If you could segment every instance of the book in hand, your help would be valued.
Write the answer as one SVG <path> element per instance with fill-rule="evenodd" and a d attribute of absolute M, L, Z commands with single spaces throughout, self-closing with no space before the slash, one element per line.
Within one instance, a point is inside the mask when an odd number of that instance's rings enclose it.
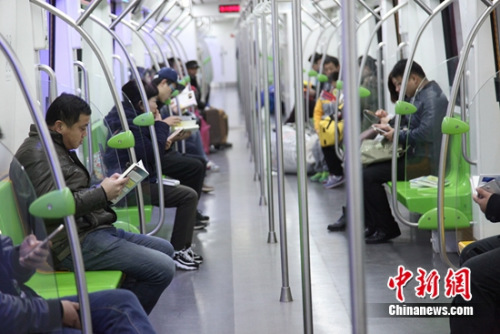
<path fill-rule="evenodd" d="M 184 129 L 182 128 L 178 128 L 170 134 L 167 139 L 168 142 L 168 140 L 172 141 L 175 141 L 176 137 L 179 136 Z"/>
<path fill-rule="evenodd" d="M 126 169 L 119 177 L 119 179 L 124 179 L 122 178 L 128 177 L 130 181 L 127 182 L 119 195 L 111 201 L 114 205 L 118 202 L 132 190 L 149 175 L 142 162 L 141 160 L 133 164 Z"/>
<path fill-rule="evenodd" d="M 410 187 L 413 188 L 437 188 L 439 179 L 437 176 L 429 175 L 427 176 L 423 176 L 415 178 L 410 180 Z M 444 184 L 446 186 L 447 186 L 451 183 L 449 182 L 450 181 L 445 179 Z"/>

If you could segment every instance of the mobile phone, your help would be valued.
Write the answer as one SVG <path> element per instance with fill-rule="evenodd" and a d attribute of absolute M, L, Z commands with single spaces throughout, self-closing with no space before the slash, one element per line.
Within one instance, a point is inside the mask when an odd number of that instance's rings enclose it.
<path fill-rule="evenodd" d="M 363 112 L 364 117 L 371 123 L 374 124 L 380 123 L 380 118 L 376 116 L 375 112 L 372 111 L 367 109 L 364 109 Z"/>
<path fill-rule="evenodd" d="M 40 243 L 34 248 L 30 251 L 23 257 L 24 259 L 28 258 L 31 254 L 40 248 L 45 246 L 54 236 L 64 229 L 64 224 L 60 224 L 57 228 Z"/>
<path fill-rule="evenodd" d="M 388 132 L 380 128 L 373 126 L 372 125 L 372 129 L 380 134 L 385 134 Z"/>

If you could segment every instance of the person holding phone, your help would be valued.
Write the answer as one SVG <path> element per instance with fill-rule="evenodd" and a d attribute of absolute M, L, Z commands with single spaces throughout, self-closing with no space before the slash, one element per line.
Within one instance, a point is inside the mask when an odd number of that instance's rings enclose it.
<path fill-rule="evenodd" d="M 452 306 L 473 306 L 474 314 L 471 316 L 450 316 L 450 324 L 451 334 L 474 333 L 500 333 L 500 323 L 498 316 L 498 312 L 500 304 L 500 235 L 489 237 L 474 242 L 465 247 L 460 254 L 460 268 L 469 268 L 470 272 L 470 291 L 471 299 L 467 302 L 460 293 L 453 299 Z M 481 187 L 477 187 L 473 199 L 477 204 L 488 220 L 492 222 L 500 222 L 500 194 L 492 193 Z"/>
<path fill-rule="evenodd" d="M 75 95 L 63 93 L 52 102 L 47 111 L 45 118 L 66 185 L 71 190 L 75 203 L 75 218 L 86 270 L 120 270 L 126 275 L 121 287 L 131 290 L 138 298 L 146 313 L 150 313 L 161 295 L 172 280 L 175 273 L 175 264 L 173 260 L 174 250 L 170 242 L 161 238 L 127 232 L 112 225 L 118 217 L 110 205 L 111 201 L 119 195 L 129 178 L 119 179 L 120 174 L 114 173 L 96 186 L 91 186 L 89 172 L 80 161 L 75 151 L 82 143 L 87 134 L 91 111 L 89 104 Z M 31 125 L 29 136 L 17 150 L 15 157 L 24 168 L 38 197 L 56 189 L 51 173 L 50 163 L 44 151 L 40 136 L 35 125 Z M 73 270 L 73 260 L 70 253 L 69 242 L 65 233 L 59 233 L 52 240 L 51 248 L 55 270 Z M 62 219 L 44 219 L 46 229 L 49 234 L 61 224 Z"/>
<path fill-rule="evenodd" d="M 77 296 L 45 300 L 24 284 L 34 273 L 36 268 L 41 268 L 45 263 L 49 255 L 49 247 L 32 235 L 27 236 L 20 246 L 14 247 L 10 237 L 0 235 L 0 321 L 2 328 L 2 332 L 9 333 L 47 332 L 54 333 L 66 333 L 80 333 L 81 326 L 78 300 Z M 97 333 L 155 333 L 147 317 L 136 296 L 131 291 L 116 289 L 89 294 L 93 330 Z"/>
<path fill-rule="evenodd" d="M 440 87 L 435 81 L 428 80 L 421 66 L 413 61 L 410 71 L 408 82 L 405 93 L 405 100 L 412 103 L 417 109 L 414 114 L 403 116 L 401 121 L 398 142 L 406 147 L 406 155 L 398 159 L 397 166 L 397 174 L 398 180 L 426 175 L 437 175 L 441 142 L 441 124 L 446 112 L 448 101 Z M 385 243 L 401 234 L 399 227 L 392 214 L 383 184 L 391 180 L 392 161 L 371 164 L 363 168 L 363 192 L 365 227 L 365 243 L 370 244 Z M 389 75 L 388 86 L 392 102 L 396 102 L 399 97 L 403 74 L 408 60 L 404 59 L 396 63 Z M 373 125 L 389 141 L 394 141 L 394 119 L 389 122 Z M 377 110 L 376 114 L 380 119 L 388 118 L 388 113 L 384 110 Z"/>

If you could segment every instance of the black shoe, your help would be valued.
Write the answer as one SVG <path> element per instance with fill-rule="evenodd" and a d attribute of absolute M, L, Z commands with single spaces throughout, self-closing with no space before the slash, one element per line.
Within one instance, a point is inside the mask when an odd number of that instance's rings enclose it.
<path fill-rule="evenodd" d="M 376 231 L 374 234 L 369 237 L 365 239 L 366 244 L 376 244 L 385 243 L 392 239 L 397 237 L 401 234 L 400 232 L 389 234 L 386 233 L 381 231 Z"/>
<path fill-rule="evenodd" d="M 201 222 L 208 222 L 210 219 L 210 217 L 206 215 L 205 215 L 199 210 L 197 210 L 196 217 L 197 220 Z"/>
<path fill-rule="evenodd" d="M 365 238 L 367 238 L 373 235 L 376 231 L 376 230 L 372 228 L 366 227 L 364 233 Z"/>
<path fill-rule="evenodd" d="M 335 231 L 344 231 L 346 227 L 346 220 L 345 211 L 345 207 L 342 208 L 343 212 L 342 215 L 337 221 L 333 223 L 328 225 L 327 229 L 330 231 L 334 232 Z"/>

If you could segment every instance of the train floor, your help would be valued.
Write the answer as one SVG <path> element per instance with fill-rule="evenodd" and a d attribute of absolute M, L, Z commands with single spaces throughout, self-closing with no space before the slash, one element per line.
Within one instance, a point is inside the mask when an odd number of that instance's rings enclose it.
<path fill-rule="evenodd" d="M 209 155 L 211 159 L 221 167 L 219 172 L 209 174 L 206 183 L 215 186 L 215 192 L 202 195 L 199 207 L 210 216 L 210 223 L 206 230 L 194 231 L 194 250 L 204 256 L 204 262 L 197 271 L 178 271 L 173 281 L 161 297 L 150 318 L 158 333 L 181 334 L 190 333 L 205 334 L 304 333 L 302 283 L 297 181 L 295 174 L 285 176 L 288 249 L 289 283 L 293 302 L 280 302 L 282 282 L 280 243 L 268 243 L 269 227 L 267 206 L 259 204 L 260 197 L 259 182 L 254 181 L 254 170 L 236 87 L 230 86 L 211 90 L 211 105 L 224 109 L 229 116 L 229 140 L 234 147 Z M 387 287 L 389 276 L 396 276 L 399 264 L 414 273 L 414 278 L 403 289 L 407 303 L 451 302 L 443 296 L 444 278 L 447 268 L 432 249 L 430 232 L 401 226 L 402 235 L 391 242 L 379 245 L 366 245 L 364 253 L 364 277 L 366 285 L 367 333 L 449 333 L 448 317 L 403 318 L 375 315 L 374 310 L 387 307 L 387 303 L 398 304 L 394 291 Z M 328 232 L 326 226 L 338 217 L 345 202 L 345 186 L 331 190 L 324 190 L 321 184 L 308 181 L 308 201 L 312 296 L 312 320 L 315 333 L 351 333 L 351 313 L 347 232 Z M 440 275 L 440 296 L 435 300 L 417 298 L 414 289 L 417 285 L 415 278 L 419 267 L 428 270 L 437 269 Z M 159 233 L 168 237 L 172 222 L 172 212 L 167 209 L 168 221 Z M 275 223 L 276 235 L 279 239 L 279 225 L 277 217 Z M 452 260 L 457 261 L 456 255 L 451 254 Z"/>

